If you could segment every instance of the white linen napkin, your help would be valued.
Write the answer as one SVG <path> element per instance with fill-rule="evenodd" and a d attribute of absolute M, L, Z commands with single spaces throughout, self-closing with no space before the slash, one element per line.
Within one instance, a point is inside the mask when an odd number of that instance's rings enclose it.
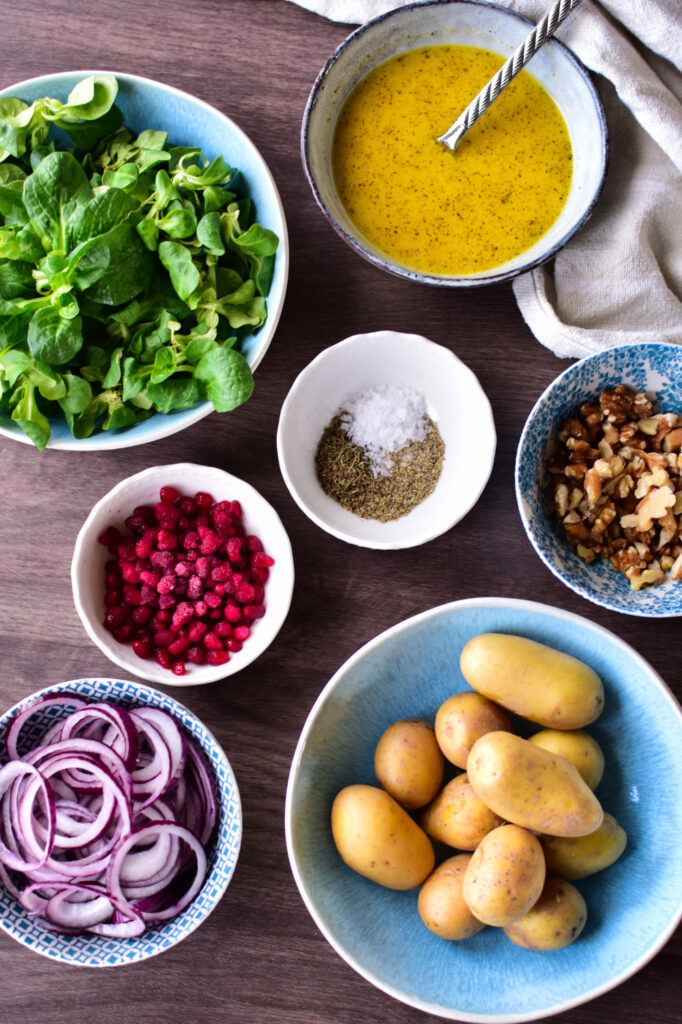
<path fill-rule="evenodd" d="M 596 82 L 605 107 L 610 139 L 610 162 L 605 187 L 593 216 L 551 262 L 515 279 L 513 288 L 520 311 L 536 338 L 560 357 L 582 357 L 615 345 L 652 341 L 682 342 L 682 0 L 583 0 L 555 34 L 597 75 Z M 408 0 L 290 0 L 329 18 L 349 24 L 361 23 L 402 5 Z M 551 0 L 496 0 L 537 23 L 546 12 Z"/>

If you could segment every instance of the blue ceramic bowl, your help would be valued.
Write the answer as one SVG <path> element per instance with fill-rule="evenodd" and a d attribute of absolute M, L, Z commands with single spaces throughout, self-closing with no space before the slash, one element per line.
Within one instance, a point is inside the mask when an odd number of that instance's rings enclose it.
<path fill-rule="evenodd" d="M 527 420 L 517 450 L 515 480 L 518 506 L 528 538 L 545 565 L 565 584 L 585 599 L 612 610 L 645 617 L 673 617 L 682 615 L 682 583 L 671 581 L 635 592 L 624 575 L 613 570 L 609 562 L 601 561 L 587 564 L 570 548 L 547 509 L 545 464 L 553 449 L 555 435 L 563 421 L 577 410 L 583 402 L 597 399 L 603 389 L 624 383 L 655 398 L 658 411 L 682 413 L 682 348 L 676 345 L 643 344 L 613 348 L 573 364 L 550 385 L 536 403 Z"/>
<path fill-rule="evenodd" d="M 483 597 L 440 606 L 397 625 L 366 644 L 344 664 L 325 687 L 308 717 L 293 759 L 286 800 L 286 836 L 292 871 L 308 910 L 331 945 L 365 979 L 401 1001 L 443 1018 L 494 1024 L 534 1020 L 586 1002 L 626 980 L 660 950 L 682 918 L 682 876 L 676 854 L 682 827 L 682 711 L 662 680 L 635 651 L 612 634 L 578 616 L 532 602 Z M 461 943 L 444 941 L 426 929 L 417 912 L 417 889 L 403 893 L 385 889 L 356 874 L 341 861 L 331 837 L 330 810 L 335 794 L 353 782 L 375 785 L 373 753 L 381 733 L 394 720 L 417 716 L 433 722 L 438 705 L 455 692 L 468 688 L 458 669 L 460 650 L 471 637 L 486 630 L 516 633 L 557 648 L 588 662 L 601 676 L 605 689 L 605 711 L 589 730 L 605 751 L 606 771 L 596 795 L 628 832 L 628 846 L 622 858 L 608 870 L 577 883 L 587 902 L 588 921 L 582 936 L 570 947 L 549 953 L 524 950 L 511 943 L 499 929 L 489 928 Z"/>
<path fill-rule="evenodd" d="M 169 696 L 137 682 L 105 678 L 89 678 L 60 683 L 27 697 L 0 717 L 0 745 L 4 752 L 4 739 L 12 716 L 40 695 L 65 691 L 75 692 L 93 701 L 111 702 L 127 708 L 144 705 L 158 707 L 171 714 L 199 745 L 214 776 L 218 810 L 216 831 L 208 853 L 208 871 L 204 886 L 191 904 L 173 919 L 150 929 L 137 939 L 117 940 L 94 935 L 68 936 L 50 933 L 38 926 L 0 883 L 0 928 L 24 946 L 51 959 L 77 966 L 110 967 L 144 960 L 170 948 L 192 933 L 207 917 L 219 902 L 228 885 L 237 863 L 242 833 L 242 817 L 240 797 L 233 771 L 221 747 L 205 726 L 181 704 Z M 38 744 L 48 726 L 54 723 L 59 714 L 48 710 L 33 717 L 22 732 L 22 741 L 30 746 L 32 740 Z"/>
<path fill-rule="evenodd" d="M 276 233 L 280 240 L 271 288 L 267 298 L 268 316 L 264 326 L 251 334 L 240 332 L 240 348 L 253 371 L 259 365 L 274 335 L 283 305 L 287 285 L 289 260 L 288 237 L 283 207 L 271 172 L 257 149 L 240 127 L 229 117 L 207 103 L 171 86 L 138 76 L 113 72 L 120 88 L 115 102 L 123 114 L 125 126 L 137 133 L 149 127 L 165 131 L 174 145 L 198 145 L 209 160 L 223 154 L 228 164 L 241 172 L 237 180 L 240 191 L 252 199 L 255 215 L 259 222 Z M 129 428 L 97 433 L 83 439 L 75 439 L 62 418 L 51 420 L 51 438 L 47 447 L 71 450 L 111 450 L 147 443 L 185 429 L 213 411 L 211 402 L 202 402 L 189 409 L 155 415 Z M 105 72 L 85 70 L 52 74 L 31 79 L 11 86 L 0 93 L 0 97 L 15 96 L 28 102 L 47 95 L 64 101 L 77 83 L 87 76 Z M 9 421 L 0 426 L 0 434 L 26 443 L 32 443 L 20 429 Z"/>

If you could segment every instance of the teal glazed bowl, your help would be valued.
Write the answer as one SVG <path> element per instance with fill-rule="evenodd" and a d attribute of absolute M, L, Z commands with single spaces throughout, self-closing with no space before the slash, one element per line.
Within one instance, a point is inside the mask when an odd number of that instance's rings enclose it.
<path fill-rule="evenodd" d="M 443 1018 L 489 1024 L 537 1020 L 578 1006 L 617 986 L 645 965 L 667 942 L 682 918 L 682 875 L 676 853 L 682 828 L 682 711 L 667 686 L 641 656 L 613 634 L 583 618 L 539 603 L 497 598 L 479 598 L 442 605 L 400 623 L 367 643 L 339 669 L 320 694 L 305 724 L 293 758 L 286 798 L 286 839 L 292 871 L 302 897 L 315 922 L 337 953 L 367 981 L 404 1003 Z M 417 912 L 417 889 L 401 893 L 374 884 L 345 866 L 335 848 L 330 830 L 330 806 L 339 789 L 354 783 L 377 785 L 373 769 L 374 748 L 383 730 L 395 720 L 417 716 L 433 723 L 438 706 L 453 693 L 469 688 L 458 670 L 460 650 L 471 637 L 488 630 L 518 634 L 562 650 L 590 664 L 604 680 L 605 710 L 588 730 L 605 752 L 606 770 L 595 795 L 628 833 L 628 845 L 620 860 L 605 871 L 575 883 L 587 902 L 586 929 L 573 945 L 550 953 L 525 950 L 511 943 L 500 929 L 487 928 L 470 939 L 454 943 L 439 938 L 425 928 Z"/>
<path fill-rule="evenodd" d="M 123 114 L 125 126 L 135 133 L 151 128 L 167 132 L 171 143 L 182 146 L 198 146 L 209 160 L 222 155 L 228 164 L 241 172 L 236 181 L 241 192 L 252 200 L 255 216 L 261 224 L 278 234 L 279 242 L 272 283 L 267 300 L 268 316 L 263 326 L 254 332 L 239 331 L 240 349 L 253 371 L 260 364 L 274 335 L 283 306 L 288 278 L 289 254 L 287 227 L 282 203 L 272 174 L 253 142 L 232 119 L 204 101 L 173 87 L 143 77 L 115 72 L 84 70 L 46 75 L 15 84 L 0 92 L 0 99 L 13 95 L 29 102 L 47 95 L 64 101 L 77 83 L 91 74 L 113 73 L 118 81 L 119 89 L 115 102 Z M 148 419 L 131 427 L 96 433 L 84 439 L 74 439 L 63 417 L 50 420 L 51 434 L 48 448 L 85 451 L 118 449 L 154 441 L 185 429 L 213 411 L 212 403 L 199 402 L 189 409 L 155 414 Z M 0 423 L 0 435 L 31 444 L 25 434 L 6 415 Z"/>

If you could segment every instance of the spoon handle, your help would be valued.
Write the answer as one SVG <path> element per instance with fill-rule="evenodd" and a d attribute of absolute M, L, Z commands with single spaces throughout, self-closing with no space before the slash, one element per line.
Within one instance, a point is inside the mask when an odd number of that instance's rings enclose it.
<path fill-rule="evenodd" d="M 551 8 L 494 76 L 483 88 L 446 132 L 437 139 L 454 151 L 465 134 L 497 98 L 502 91 L 530 60 L 537 51 L 554 32 L 558 26 L 582 0 L 556 0 Z"/>

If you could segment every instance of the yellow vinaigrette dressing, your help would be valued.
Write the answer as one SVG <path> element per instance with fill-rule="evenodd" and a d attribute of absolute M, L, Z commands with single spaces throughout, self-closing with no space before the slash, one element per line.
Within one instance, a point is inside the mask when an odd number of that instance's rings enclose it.
<path fill-rule="evenodd" d="M 333 139 L 332 163 L 337 190 L 347 213 L 366 239 L 389 257 L 417 271 L 442 275 L 462 275 L 491 269 L 521 254 L 538 240 L 557 219 L 568 196 L 572 175 L 572 151 L 567 129 L 559 109 L 543 86 L 526 71 L 521 72 L 462 140 L 454 154 L 437 140 L 501 66 L 504 59 L 488 50 L 460 45 L 439 45 L 409 51 L 377 67 L 355 89 L 343 107 Z"/>

